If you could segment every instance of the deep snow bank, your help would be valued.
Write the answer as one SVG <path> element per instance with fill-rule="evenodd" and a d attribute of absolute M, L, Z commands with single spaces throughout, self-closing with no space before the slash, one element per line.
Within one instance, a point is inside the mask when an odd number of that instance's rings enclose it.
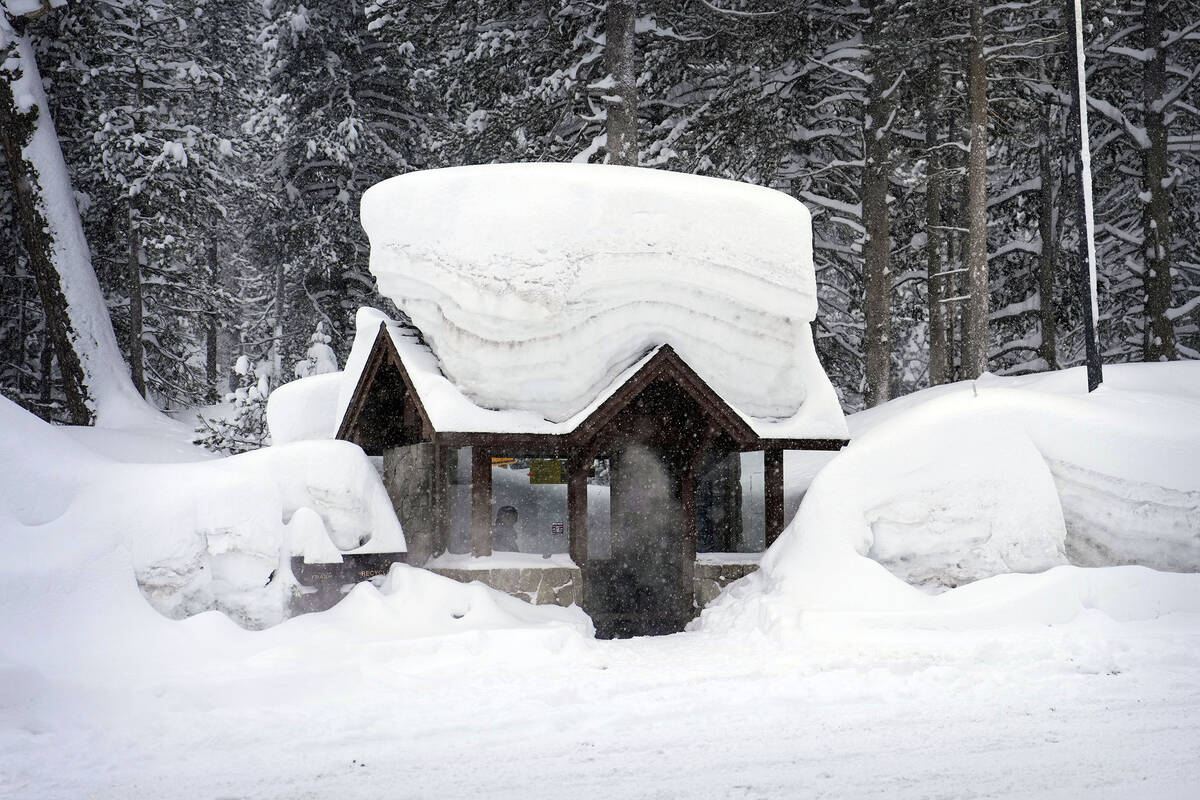
<path fill-rule="evenodd" d="M 253 635 L 206 608 L 218 608 L 246 627 L 279 623 L 290 586 L 282 572 L 267 580 L 282 558 L 319 538 L 334 551 L 358 545 L 367 535 L 381 549 L 403 549 L 403 540 L 377 476 L 359 449 L 342 442 L 309 443 L 191 464 L 120 464 L 76 443 L 62 428 L 50 426 L 0 397 L 0 550 L 0 670 L 6 677 L 0 692 L 0 711 L 9 707 L 40 673 L 61 673 L 89 681 L 111 673 L 119 686 L 133 679 L 131 670 L 189 669 L 270 648 L 296 659 L 324 657 L 331 646 L 483 632 L 503 628 L 529 629 L 546 647 L 557 648 L 567 639 L 591 635 L 590 621 L 576 608 L 534 607 L 478 584 L 466 585 L 400 565 L 378 587 L 362 584 L 331 612 L 304 615 Z M 163 616 L 195 615 L 177 622 Z"/>
<path fill-rule="evenodd" d="M 571 417 L 653 346 L 667 342 L 719 392 L 744 413 L 759 418 L 791 418 L 806 401 L 836 406 L 836 399 L 815 356 L 809 324 L 817 312 L 809 214 L 799 202 L 779 192 L 735 182 L 655 170 L 596 165 L 522 164 L 467 167 L 410 173 L 376 184 L 363 195 L 362 220 L 371 241 L 371 267 L 382 293 L 397 303 L 424 335 L 447 376 L 481 407 L 528 410 L 557 423 Z"/>
<path fill-rule="evenodd" d="M 1039 571 L 1067 563 L 1091 568 L 1133 564 L 1174 571 L 1200 571 L 1200 362 L 1106 367 L 1107 385 L 1088 396 L 1080 369 L 1013 379 L 990 377 L 918 393 L 849 418 L 854 441 L 816 476 L 790 528 L 763 558 L 761 572 L 736 586 L 703 614 L 703 627 L 769 627 L 794 624 L 806 612 L 852 612 L 891 618 L 969 608 L 964 598 L 982 596 L 998 585 L 1058 600 L 1039 607 L 1049 622 L 1062 616 L 1052 608 L 1088 608 L 1114 593 L 1126 597 L 1141 591 L 1162 599 L 1161 608 L 1191 610 L 1200 604 L 1200 575 L 1166 576 L 1145 569 L 1118 573 L 1071 570 L 1015 580 L 1003 573 Z M 996 608 L 1018 609 L 1019 599 L 1000 590 L 992 596 Z M 934 599 L 914 586 L 934 591 L 982 579 L 981 587 L 956 588 Z M 990 619 L 1003 620 L 1005 611 L 992 610 Z"/>
<path fill-rule="evenodd" d="M 289 585 L 283 572 L 272 579 L 282 557 L 319 550 L 392 552 L 406 549 L 386 492 L 370 462 L 357 447 L 343 442 L 308 442 L 221 459 L 189 463 L 121 464 L 75 442 L 67 432 L 42 422 L 5 399 L 0 402 L 0 464 L 0 526 L 5 530 L 3 568 L 11 581 L 34 580 L 42 573 L 30 556 L 42 552 L 50 573 L 59 536 L 71 532 L 84 550 L 123 551 L 127 580 L 134 573 L 152 605 L 167 616 L 181 617 L 211 608 L 223 610 L 242 624 L 257 628 L 283 618 Z M 108 431 L 108 447 L 121 434 Z M 69 574 L 85 567 L 78 565 L 63 568 Z"/>

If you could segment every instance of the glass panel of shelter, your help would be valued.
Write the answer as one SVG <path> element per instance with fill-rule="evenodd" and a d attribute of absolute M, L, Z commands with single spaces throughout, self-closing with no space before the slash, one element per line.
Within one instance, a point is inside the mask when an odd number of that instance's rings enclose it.
<path fill-rule="evenodd" d="M 541 483 L 530 478 L 536 463 L 552 461 L 524 455 L 492 454 L 491 459 L 491 497 L 489 513 L 493 552 L 517 552 L 550 555 L 568 552 L 569 539 L 565 471 L 562 482 L 555 482 L 543 475 Z M 457 463 L 452 462 L 449 471 L 449 551 L 468 555 L 471 551 L 471 529 L 472 447 L 456 449 Z"/>

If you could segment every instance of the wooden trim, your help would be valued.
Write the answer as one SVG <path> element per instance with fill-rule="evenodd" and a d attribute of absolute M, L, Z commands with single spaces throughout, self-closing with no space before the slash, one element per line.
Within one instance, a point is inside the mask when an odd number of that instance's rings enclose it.
<path fill-rule="evenodd" d="M 784 470 L 783 449 L 766 449 L 764 453 L 764 485 L 765 547 L 770 547 L 777 539 L 784 527 Z"/>
<path fill-rule="evenodd" d="M 756 441 L 756 447 L 747 448 L 743 451 L 776 449 L 783 450 L 838 451 L 848 445 L 850 440 L 846 439 L 815 439 L 761 438 Z"/>
<path fill-rule="evenodd" d="M 434 441 L 434 431 L 431 419 L 415 386 L 401 359 L 385 323 L 381 322 L 371 350 L 335 438 L 342 440 L 353 441 L 353 433 L 366 402 L 370 388 L 385 360 L 398 370 L 407 395 L 412 399 L 420 420 L 423 441 Z M 403 406 L 394 412 L 403 414 Z M 461 446 L 471 446 L 467 443 Z"/>
<path fill-rule="evenodd" d="M 657 353 L 608 398 L 597 407 L 569 436 L 576 444 L 592 440 L 654 380 L 664 375 L 670 375 L 697 403 L 712 418 L 741 446 L 748 446 L 758 440 L 752 429 L 715 391 L 710 388 L 674 350 L 669 344 L 663 344 Z"/>
<path fill-rule="evenodd" d="M 381 322 L 377 335 L 352 395 L 351 400 L 343 417 L 335 438 L 342 440 L 349 440 L 351 431 L 357 422 L 368 393 L 369 386 L 373 381 L 378 370 L 380 355 L 382 351 L 381 338 L 386 337 L 385 324 Z"/>
<path fill-rule="evenodd" d="M 457 448 L 481 446 L 496 453 L 567 457 L 578 454 L 581 448 L 593 442 L 596 436 L 654 380 L 665 375 L 673 377 L 743 452 L 770 449 L 833 451 L 842 449 L 849 441 L 844 439 L 762 438 L 667 344 L 661 345 L 657 353 L 571 432 L 563 434 L 451 431 L 437 431 L 419 393 L 401 359 L 385 323 L 381 322 L 371 352 L 360 376 L 335 438 L 354 442 L 354 432 L 367 400 L 370 389 L 385 361 L 396 368 L 419 418 L 423 441 L 433 442 L 440 446 Z"/>
<path fill-rule="evenodd" d="M 491 521 L 492 478 L 490 453 L 486 448 L 477 446 L 472 448 L 471 528 L 471 550 L 474 557 L 491 556 L 493 549 Z"/>
<path fill-rule="evenodd" d="M 552 457 L 568 457 L 578 450 L 566 436 L 557 434 L 539 434 L 488 432 L 442 432 L 434 433 L 433 441 L 442 446 L 451 447 L 467 447 L 482 446 L 489 449 L 494 455 Z"/>

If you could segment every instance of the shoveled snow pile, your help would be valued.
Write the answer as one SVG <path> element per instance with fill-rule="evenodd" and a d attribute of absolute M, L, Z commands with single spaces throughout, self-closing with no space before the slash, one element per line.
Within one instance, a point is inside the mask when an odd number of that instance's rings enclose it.
<path fill-rule="evenodd" d="M 407 313 L 436 355 L 444 374 L 480 407 L 530 411 L 555 423 L 569 419 L 653 347 L 667 342 L 732 405 L 753 418 L 789 419 L 809 404 L 810 430 L 797 435 L 838 436 L 844 432 L 836 397 L 815 355 L 810 326 L 817 310 L 809 215 L 800 203 L 780 192 L 735 182 L 648 169 L 576 164 L 520 164 L 454 168 L 411 173 L 376 184 L 363 195 L 362 220 L 371 241 L 371 268 L 382 292 Z"/>
<path fill-rule="evenodd" d="M 250 628 L 277 623 L 284 617 L 292 583 L 287 559 L 293 555 L 336 559 L 339 552 L 403 552 L 403 536 L 379 477 L 361 450 L 344 442 L 308 442 L 220 459 L 181 463 L 120 463 L 74 441 L 66 431 L 43 423 L 5 399 L 0 401 L 0 462 L 6 466 L 0 477 L 0 569 L 6 589 L 44 581 L 60 551 L 69 553 L 62 582 L 74 580 L 65 576 L 87 568 L 74 558 L 108 556 L 118 549 L 124 553 L 122 578 L 132 583 L 134 574 L 146 597 L 161 613 L 178 618 L 216 607 Z M 110 449 L 122 434 L 108 431 L 105 438 L 83 437 L 83 441 L 101 441 Z M 177 448 L 163 448 L 164 455 L 172 460 L 180 455 Z M 134 444 L 151 456 L 142 435 Z"/>
<path fill-rule="evenodd" d="M 1008 611 L 1049 621 L 1060 620 L 1066 609 L 1101 607 L 1140 595 L 1150 599 L 1138 609 L 1200 611 L 1200 575 L 1170 575 L 1144 568 L 1182 572 L 1200 572 L 1200 362 L 1109 366 L 1104 387 L 1086 395 L 1080 369 L 1025 378 L 985 378 L 919 393 L 849 419 L 855 440 L 815 477 L 792 524 L 762 559 L 761 571 L 742 581 L 703 614 L 702 627 L 787 628 L 813 612 L 858 613 L 879 620 L 931 620 L 941 626 L 951 618 L 1003 621 Z M 1013 572 L 1036 572 L 1061 566 L 1041 576 L 1004 576 Z M 986 578 L 973 586 L 932 593 Z"/>

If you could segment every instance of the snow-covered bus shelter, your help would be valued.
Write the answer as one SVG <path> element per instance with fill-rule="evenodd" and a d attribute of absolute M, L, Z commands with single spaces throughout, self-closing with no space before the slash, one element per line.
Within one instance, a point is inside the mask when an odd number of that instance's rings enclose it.
<path fill-rule="evenodd" d="M 385 480 L 406 535 L 409 562 L 466 580 L 477 579 L 540 602 L 579 603 L 592 617 L 601 636 L 679 631 L 697 612 L 697 568 L 752 563 L 743 551 L 768 546 L 784 527 L 784 450 L 837 450 L 848 435 L 835 393 L 817 360 L 810 328 L 817 307 L 809 217 L 802 204 L 779 192 L 735 182 L 643 169 L 590 165 L 525 164 L 480 166 L 412 173 L 374 185 L 363 197 L 362 216 L 380 289 L 409 319 L 403 323 L 363 310 L 349 363 L 337 435 L 384 459 Z M 565 508 L 552 533 L 565 537 L 566 553 L 519 553 L 509 529 L 523 509 L 496 505 L 494 483 L 511 475 L 496 470 L 514 462 L 528 469 L 531 483 L 565 486 Z M 746 537 L 739 509 L 741 487 L 728 485 L 730 459 L 752 452 L 762 452 L 763 536 Z M 452 554 L 455 529 L 468 531 L 469 553 Z"/>

